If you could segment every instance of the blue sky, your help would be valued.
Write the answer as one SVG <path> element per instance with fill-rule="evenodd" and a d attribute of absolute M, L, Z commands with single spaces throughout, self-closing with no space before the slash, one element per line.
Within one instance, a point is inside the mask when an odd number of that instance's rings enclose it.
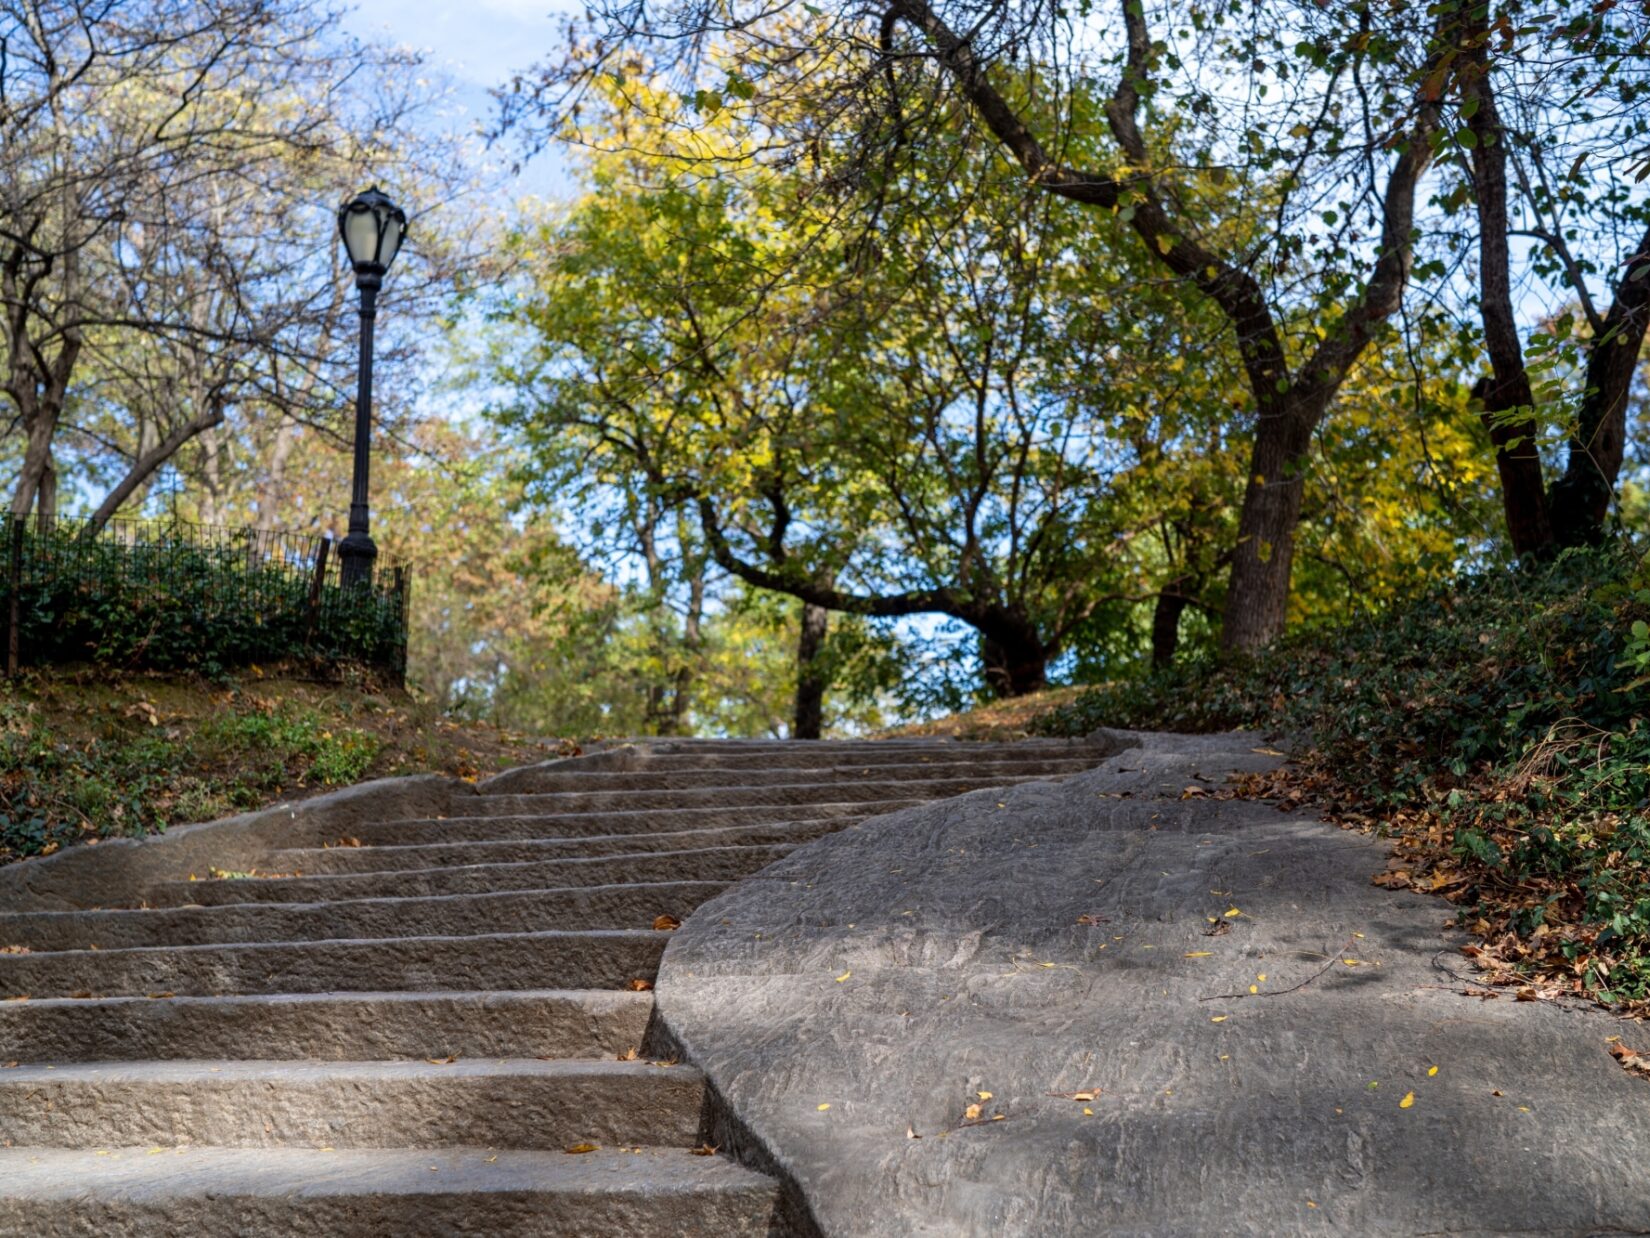
<path fill-rule="evenodd" d="M 507 81 L 512 74 L 551 54 L 560 38 L 560 21 L 554 14 L 566 7 L 552 0 L 392 0 L 358 0 L 346 23 L 354 34 L 408 46 L 424 51 L 430 64 L 451 79 L 470 121 L 488 122 L 493 112 L 488 90 Z M 525 168 L 518 191 L 549 197 L 563 193 L 566 181 L 554 157 L 541 156 Z"/>

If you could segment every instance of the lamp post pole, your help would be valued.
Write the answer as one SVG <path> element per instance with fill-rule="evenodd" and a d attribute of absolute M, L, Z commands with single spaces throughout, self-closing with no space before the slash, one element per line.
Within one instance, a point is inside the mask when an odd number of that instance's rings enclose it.
<path fill-rule="evenodd" d="M 360 584 L 370 584 L 377 550 L 369 532 L 369 484 L 374 328 L 377 295 L 382 277 L 371 273 L 358 273 L 356 282 L 360 295 L 360 342 L 354 436 L 353 480 L 347 535 L 339 545 L 341 584 L 347 588 Z"/>
<path fill-rule="evenodd" d="M 339 231 L 354 269 L 360 298 L 360 337 L 354 444 L 353 478 L 347 535 L 339 546 L 341 584 L 347 588 L 370 584 L 377 551 L 369 532 L 369 479 L 374 335 L 376 300 L 382 281 L 403 240 L 407 226 L 406 215 L 374 186 L 342 205 L 338 213 Z"/>

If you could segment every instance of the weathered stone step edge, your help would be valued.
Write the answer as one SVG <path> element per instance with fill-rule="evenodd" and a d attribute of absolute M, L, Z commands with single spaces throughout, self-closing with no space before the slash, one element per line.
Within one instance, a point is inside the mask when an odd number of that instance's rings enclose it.
<path fill-rule="evenodd" d="M 92 1149 L 118 1143 L 174 1146 L 183 1143 L 228 1147 L 340 1147 L 422 1148 L 479 1145 L 525 1149 L 557 1149 L 581 1142 L 692 1147 L 700 1141 L 703 1077 L 689 1066 L 613 1061 L 461 1058 L 452 1062 L 407 1061 L 255 1062 L 236 1060 L 181 1060 L 22 1066 L 0 1071 L 0 1132 L 15 1145 Z"/>
<path fill-rule="evenodd" d="M 802 759 L 817 757 L 834 764 L 842 759 L 838 754 L 851 753 L 856 760 L 862 754 L 897 753 L 906 756 L 934 753 L 979 754 L 1083 750 L 1116 750 L 1117 742 L 1104 738 L 1032 737 L 1001 741 L 989 740 L 972 741 L 940 737 L 914 737 L 883 739 L 802 741 L 770 738 L 732 739 L 682 737 L 678 738 L 640 738 L 624 741 L 606 741 L 617 745 L 586 754 L 586 758 L 624 752 L 640 752 L 657 756 L 687 753 L 720 755 L 783 754 Z"/>
<path fill-rule="evenodd" d="M 661 879 L 727 881 L 749 874 L 790 853 L 792 844 L 764 844 L 549 860 L 478 864 L 456 867 L 282 877 L 163 882 L 154 887 L 149 897 L 153 906 L 214 905 L 260 901 L 315 903 L 361 898 L 426 896 L 539 889 L 580 885 L 610 885 L 616 878 L 646 881 Z"/>
<path fill-rule="evenodd" d="M 567 988 L 626 988 L 634 978 L 652 982 L 669 933 L 648 931 L 594 930 L 585 932 L 554 931 L 448 937 L 432 936 L 346 941 L 255 943 L 0 955 L 0 997 L 145 996 L 154 993 L 194 996 L 243 994 L 405 991 L 449 991 L 457 989 L 538 989 L 549 981 Z"/>
<path fill-rule="evenodd" d="M 0 1148 L 0 1235 L 4 1238 L 174 1238 L 181 1234 L 282 1238 L 301 1233 L 341 1238 L 381 1238 L 385 1235 L 485 1233 L 490 1238 L 569 1238 L 573 1235 L 622 1235 L 626 1238 L 767 1238 L 775 1204 L 775 1183 L 728 1160 L 671 1148 L 605 1149 L 583 1155 L 475 1147 L 428 1150 L 227 1149 L 196 1147 L 156 1154 L 148 1146 L 76 1151 L 47 1148 Z"/>
<path fill-rule="evenodd" d="M 920 799 L 801 805 L 761 805 L 732 808 L 655 809 L 611 812 L 529 813 L 370 821 L 326 836 L 288 840 L 288 847 L 314 847 L 349 839 L 368 845 L 409 845 L 470 841 L 570 840 L 588 836 L 609 836 L 622 833 L 673 832 L 689 828 L 711 828 L 815 820 L 859 819 L 928 802 Z"/>
<path fill-rule="evenodd" d="M 273 853 L 269 861 L 270 872 L 300 871 L 312 875 L 354 872 L 456 867 L 480 863 L 502 863 L 560 859 L 587 859 L 732 846 L 800 844 L 855 823 L 859 818 L 834 818 L 651 833 L 625 833 L 556 838 L 538 838 L 430 843 L 294 848 Z"/>
<path fill-rule="evenodd" d="M 363 898 L 314 903 L 250 902 L 129 910 L 0 914 L 0 943 L 39 952 L 242 943 L 372 939 L 588 929 L 650 929 L 660 914 L 684 920 L 699 904 L 726 887 L 727 882 L 654 881 L 452 895 Z"/>
<path fill-rule="evenodd" d="M 479 794 L 464 806 L 468 815 L 512 815 L 706 807 L 784 806 L 798 804 L 834 804 L 848 787 L 860 801 L 881 801 L 946 798 L 971 791 L 1015 784 L 1040 777 L 986 771 L 977 776 L 898 781 L 866 779 L 850 783 L 818 782 L 762 787 L 715 787 L 644 791 L 613 790 L 534 793 Z"/>
<path fill-rule="evenodd" d="M 531 794 L 615 790 L 674 790 L 771 787 L 857 781 L 876 771 L 877 781 L 931 781 L 938 778 L 975 777 L 988 770 L 992 776 L 1054 776 L 1086 771 L 1097 762 L 1084 758 L 1018 757 L 1014 760 L 965 758 L 926 762 L 849 762 L 824 766 L 736 769 L 694 767 L 677 770 L 658 770 L 645 767 L 633 770 L 576 770 L 545 766 L 531 779 L 518 780 L 532 785 L 514 785 L 508 791 L 488 790 L 481 794 Z"/>
<path fill-rule="evenodd" d="M 652 1009 L 651 993 L 596 989 L 542 990 L 321 993 L 158 998 L 116 997 L 91 1000 L 52 998 L 0 1003 L 0 1059 L 37 1063 L 83 1060 L 132 1060 L 184 1058 L 235 1058 L 253 1060 L 335 1060 L 420 1059 L 433 1056 L 605 1058 L 640 1047 Z"/>

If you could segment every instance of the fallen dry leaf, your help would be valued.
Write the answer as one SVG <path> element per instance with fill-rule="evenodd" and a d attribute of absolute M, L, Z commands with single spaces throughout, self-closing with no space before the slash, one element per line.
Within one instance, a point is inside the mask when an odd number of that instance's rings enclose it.
<path fill-rule="evenodd" d="M 1610 1044 L 1608 1051 L 1628 1073 L 1644 1078 L 1650 1078 L 1650 1055 L 1627 1047 L 1619 1043 Z"/>

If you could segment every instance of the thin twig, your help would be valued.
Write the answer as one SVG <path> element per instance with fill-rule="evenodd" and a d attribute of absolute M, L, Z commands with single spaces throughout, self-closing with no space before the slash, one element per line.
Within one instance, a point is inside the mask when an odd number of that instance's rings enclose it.
<path fill-rule="evenodd" d="M 1199 1001 L 1224 1000 L 1236 1000 L 1254 997 L 1277 997 L 1289 994 L 1302 989 L 1333 968 L 1344 953 L 1344 949 L 1342 954 L 1336 954 L 1319 970 L 1297 984 L 1285 989 L 1255 992 L 1217 994 L 1200 997 Z M 1349 938 L 1346 945 L 1345 950 L 1351 950 L 1353 939 Z"/>

